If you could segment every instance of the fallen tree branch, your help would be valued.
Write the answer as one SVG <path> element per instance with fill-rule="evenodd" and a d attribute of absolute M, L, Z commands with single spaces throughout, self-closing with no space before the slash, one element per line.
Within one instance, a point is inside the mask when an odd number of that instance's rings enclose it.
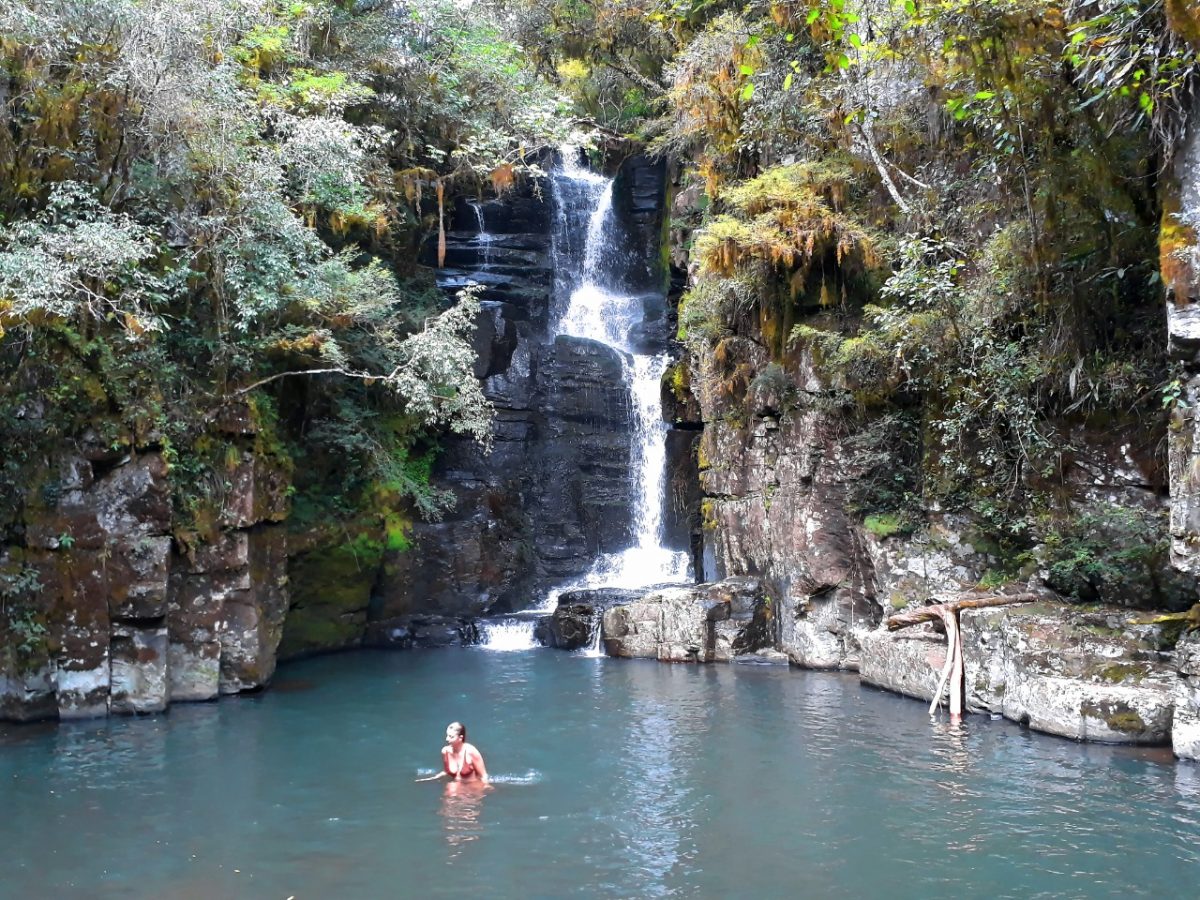
<path fill-rule="evenodd" d="M 959 641 L 952 638 L 952 634 L 957 637 L 957 628 L 954 615 L 950 613 L 946 613 L 943 619 L 947 627 L 947 654 L 940 678 L 929 709 L 929 716 L 934 716 L 942 698 L 946 685 L 949 680 L 956 660 L 959 654 Z M 952 698 L 954 693 L 952 689 Z"/>
<path fill-rule="evenodd" d="M 1005 606 L 1033 602 L 1041 598 L 1037 594 L 1027 593 L 1012 595 L 990 596 L 964 596 L 891 616 L 887 621 L 887 628 L 891 631 L 933 620 L 941 621 L 945 629 L 947 638 L 947 654 L 929 710 L 930 717 L 934 717 L 948 683 L 949 687 L 948 709 L 951 721 L 956 722 L 961 719 L 964 703 L 964 673 L 963 654 L 958 616 L 960 610 Z"/>
<path fill-rule="evenodd" d="M 986 608 L 1034 602 L 1043 598 L 1037 594 L 1027 593 L 1021 594 L 984 597 L 966 597 L 895 614 L 887 619 L 887 629 L 891 631 L 933 620 L 942 620 L 945 612 L 955 613 L 963 609 Z"/>

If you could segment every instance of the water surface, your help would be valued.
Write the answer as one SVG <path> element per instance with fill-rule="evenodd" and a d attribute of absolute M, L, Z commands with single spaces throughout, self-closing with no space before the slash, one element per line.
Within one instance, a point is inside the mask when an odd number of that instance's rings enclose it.
<path fill-rule="evenodd" d="M 1200 859 L 1200 767 L 1173 763 L 1167 753 L 1085 745 L 1032 735 L 1008 723 L 971 717 L 964 728 L 931 727 L 922 704 L 860 687 L 855 677 L 746 666 L 677 666 L 538 652 L 444 651 L 342 654 L 282 667 L 275 688 L 259 697 L 174 707 L 166 716 L 0 729 L 0 776 L 5 784 L 0 897 L 345 897 L 412 896 L 543 897 L 952 897 L 1194 896 Z M 412 782 L 437 764 L 444 727 L 452 718 L 464 721 L 500 784 L 484 793 Z"/>

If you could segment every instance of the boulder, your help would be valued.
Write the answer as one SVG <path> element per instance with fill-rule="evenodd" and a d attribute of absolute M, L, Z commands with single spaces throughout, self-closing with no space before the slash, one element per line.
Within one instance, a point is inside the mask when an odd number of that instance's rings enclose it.
<path fill-rule="evenodd" d="M 605 610 L 620 604 L 634 602 L 643 595 L 645 591 L 609 588 L 566 591 L 562 594 L 553 613 L 539 621 L 535 629 L 535 639 L 546 646 L 567 650 L 575 650 L 590 646 L 595 636 L 595 629 L 600 626 L 599 615 Z"/>
<path fill-rule="evenodd" d="M 669 587 L 650 592 L 636 601 L 615 606 L 605 611 L 602 618 L 602 640 L 607 655 L 631 658 L 650 658 L 671 662 L 728 662 L 738 653 L 757 649 L 753 637 L 768 609 L 756 579 L 740 578 L 717 583 L 686 587 Z"/>
<path fill-rule="evenodd" d="M 433 648 L 453 646 L 465 646 L 478 643 L 480 636 L 477 622 L 474 618 L 430 615 L 406 615 L 373 622 L 367 627 L 363 642 L 365 646 L 384 648 Z"/>
<path fill-rule="evenodd" d="M 1081 609 L 1054 604 L 1039 603 L 1021 606 L 961 611 L 966 711 L 997 714 L 1041 732 L 1075 739 L 1118 743 L 1163 744 L 1170 740 L 1178 676 L 1166 651 L 1161 626 L 1129 626 L 1127 611 L 1116 608 Z M 929 625 L 894 632 L 876 631 L 863 636 L 860 675 L 864 682 L 924 700 L 932 700 L 946 656 L 946 639 Z"/>
<path fill-rule="evenodd" d="M 535 628 L 535 639 L 545 646 L 566 650 L 575 650 L 590 646 L 595 629 L 598 625 L 596 607 L 585 603 L 565 603 L 561 602 L 551 615 L 539 620 Z"/>

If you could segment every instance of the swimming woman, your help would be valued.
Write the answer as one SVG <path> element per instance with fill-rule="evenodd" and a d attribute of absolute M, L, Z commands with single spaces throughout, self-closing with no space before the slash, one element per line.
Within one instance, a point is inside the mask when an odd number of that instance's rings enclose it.
<path fill-rule="evenodd" d="M 447 726 L 445 739 L 447 744 L 442 748 L 443 770 L 435 775 L 416 780 L 425 781 L 446 777 L 453 781 L 471 781 L 475 780 L 488 785 L 489 779 L 482 755 L 474 745 L 467 743 L 465 726 L 455 721 Z"/>

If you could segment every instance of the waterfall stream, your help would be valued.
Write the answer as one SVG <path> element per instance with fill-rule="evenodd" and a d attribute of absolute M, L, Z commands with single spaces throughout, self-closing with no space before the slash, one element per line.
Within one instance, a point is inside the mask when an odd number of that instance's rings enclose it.
<path fill-rule="evenodd" d="M 567 147 L 562 153 L 563 163 L 551 176 L 556 210 L 552 245 L 554 334 L 596 340 L 620 351 L 633 409 L 631 464 L 636 472 L 632 515 L 633 544 L 622 551 L 598 555 L 587 573 L 550 590 L 537 612 L 552 613 L 562 592 L 598 587 L 643 588 L 654 584 L 689 581 L 690 558 L 688 552 L 671 550 L 663 544 L 667 426 L 661 415 L 660 380 L 669 362 L 666 352 L 650 355 L 637 351 L 629 335 L 644 319 L 644 297 L 626 292 L 622 287 L 623 257 L 617 220 L 613 212 L 613 181 L 581 166 L 577 149 Z M 537 645 L 533 637 L 534 620 L 517 617 L 483 625 L 483 645 L 491 649 L 526 649 Z M 583 653 L 601 656 L 597 622 L 592 647 Z"/>
<path fill-rule="evenodd" d="M 476 241 L 480 249 L 480 254 L 482 261 L 479 271 L 484 273 L 491 267 L 491 247 L 493 236 L 487 230 L 482 203 L 470 200 L 469 205 L 475 213 L 478 229 Z"/>

